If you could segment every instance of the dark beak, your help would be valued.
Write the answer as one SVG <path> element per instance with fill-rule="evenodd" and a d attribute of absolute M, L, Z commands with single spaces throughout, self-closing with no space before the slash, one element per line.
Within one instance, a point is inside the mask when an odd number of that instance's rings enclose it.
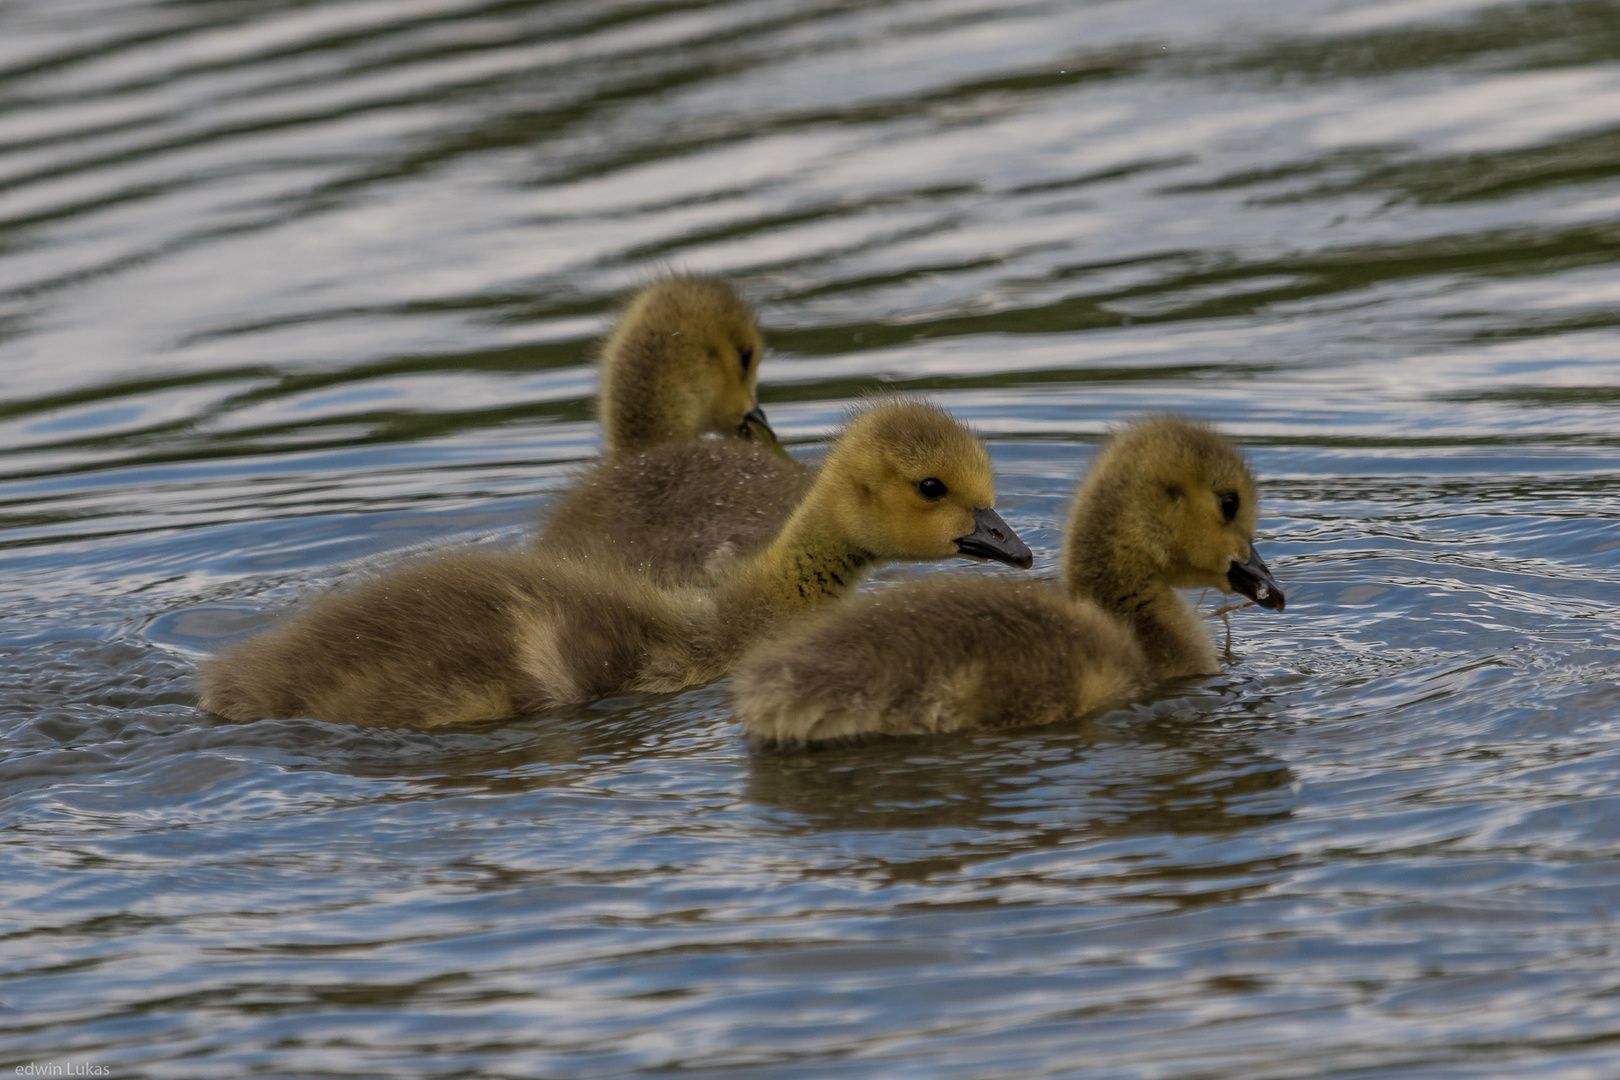
<path fill-rule="evenodd" d="M 795 460 L 780 443 L 772 428 L 770 427 L 762 408 L 757 404 L 745 414 L 739 427 L 739 435 L 745 439 L 757 439 L 777 454 L 790 461 Z"/>
<path fill-rule="evenodd" d="M 1227 574 L 1228 582 L 1234 590 L 1246 596 L 1263 608 L 1278 611 L 1284 610 L 1286 599 L 1269 569 L 1251 544 L 1249 557 L 1241 563 L 1234 560 L 1229 566 Z"/>
<path fill-rule="evenodd" d="M 971 533 L 953 540 L 959 553 L 965 556 L 992 560 L 1028 570 L 1034 561 L 1031 551 L 993 510 L 988 508 L 978 508 L 974 510 L 975 528 Z"/>
<path fill-rule="evenodd" d="M 744 414 L 739 429 L 739 434 L 744 438 L 758 437 L 767 442 L 774 444 L 778 442 L 777 437 L 768 422 L 762 408 L 756 404 L 753 408 Z"/>

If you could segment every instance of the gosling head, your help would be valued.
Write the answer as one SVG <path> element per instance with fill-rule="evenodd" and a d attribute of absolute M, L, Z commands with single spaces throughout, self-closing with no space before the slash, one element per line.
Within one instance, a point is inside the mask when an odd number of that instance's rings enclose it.
<path fill-rule="evenodd" d="M 1097 458 L 1073 508 L 1068 529 L 1068 573 L 1072 584 L 1092 569 L 1084 564 L 1106 556 L 1135 564 L 1127 568 L 1181 588 L 1215 588 L 1224 593 L 1239 592 L 1270 610 L 1283 611 L 1286 597 L 1254 547 L 1258 516 L 1256 485 L 1241 455 L 1226 438 L 1207 425 L 1179 417 L 1154 417 L 1134 423 L 1114 437 Z"/>
<path fill-rule="evenodd" d="M 922 561 L 960 556 L 992 560 L 1027 569 L 1033 564 L 1031 551 L 993 509 L 995 485 L 988 453 L 971 431 L 938 408 L 927 404 L 890 400 L 876 404 L 853 418 L 827 455 L 817 487 L 832 494 L 831 512 L 850 541 L 879 557 Z"/>
<path fill-rule="evenodd" d="M 776 441 L 756 398 L 757 368 L 765 345 L 748 305 L 725 283 L 709 278 L 677 277 L 656 282 L 637 293 L 604 343 L 600 361 L 599 412 L 609 455 L 632 453 L 660 443 L 687 440 L 713 435 Z"/>

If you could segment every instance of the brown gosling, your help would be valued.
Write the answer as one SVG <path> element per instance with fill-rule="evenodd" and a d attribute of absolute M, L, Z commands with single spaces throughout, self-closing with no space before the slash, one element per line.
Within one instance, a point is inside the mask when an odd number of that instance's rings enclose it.
<path fill-rule="evenodd" d="M 596 563 L 546 558 L 523 552 L 457 552 L 424 559 L 358 584 L 331 591 L 278 625 L 203 663 L 199 676 L 202 708 L 236 720 L 303 717 L 352 723 L 428 726 L 493 719 L 630 691 L 666 692 L 717 678 L 758 638 L 791 616 L 845 594 L 872 566 L 887 559 L 930 560 L 962 555 L 1029 567 L 1031 552 L 995 513 L 993 477 L 985 448 L 965 427 L 932 406 L 891 401 L 877 404 L 852 420 L 829 452 L 813 487 L 772 542 L 737 566 L 715 590 L 661 585 L 645 575 Z"/>
<path fill-rule="evenodd" d="M 810 488 L 811 472 L 782 451 L 757 402 L 756 383 L 764 342 L 749 308 L 728 285 L 714 279 L 683 277 L 658 282 L 635 295 L 601 350 L 599 408 L 605 444 L 603 460 L 580 475 L 552 504 L 533 547 L 556 558 L 592 559 L 641 570 L 664 582 L 715 584 L 734 560 L 771 540 Z"/>
<path fill-rule="evenodd" d="M 1285 597 L 1254 547 L 1258 508 L 1255 483 L 1240 453 L 1213 428 L 1183 418 L 1159 417 L 1137 422 L 1116 435 L 1099 455 L 1074 500 L 1065 532 L 1065 591 L 1042 582 L 944 577 L 869 593 L 796 625 L 752 650 L 736 668 L 733 691 L 736 711 L 749 735 L 768 741 L 808 742 L 868 733 L 909 734 L 1041 724 L 1065 720 L 1139 694 L 1163 680 L 1218 671 L 1218 659 L 1203 622 L 1175 589 L 1208 587 L 1243 594 L 1265 608 L 1283 611 Z"/>

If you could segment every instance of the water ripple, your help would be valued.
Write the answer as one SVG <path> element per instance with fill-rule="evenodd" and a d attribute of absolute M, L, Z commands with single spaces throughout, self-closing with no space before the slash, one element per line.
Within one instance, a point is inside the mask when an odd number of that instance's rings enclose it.
<path fill-rule="evenodd" d="M 10 1061 L 96 1063 L 121 1076 L 890 1076 L 1291 1077 L 1608 1076 L 1617 1067 L 1615 714 L 1620 678 L 1615 238 L 1620 224 L 1620 15 L 1598 0 L 1069 5 L 1042 0 L 611 2 L 28 0 L 0 15 L 0 726 L 1 1040 Z M 855 397 L 881 387 L 933 396 L 985 432 L 1002 482 L 999 506 L 1053 574 L 1068 496 L 1103 434 L 1129 414 L 1170 409 L 1215 419 L 1241 439 L 1264 482 L 1261 545 L 1291 598 L 1286 615 L 1236 615 L 1231 667 L 1108 712 L 1037 730 L 787 751 L 745 745 L 721 684 L 445 732 L 361 730 L 303 720 L 226 725 L 194 709 L 193 661 L 309 591 L 430 544 L 514 544 L 596 445 L 591 348 L 625 290 L 669 268 L 727 274 L 758 304 L 771 346 L 760 386 L 777 430 L 810 458 Z"/>

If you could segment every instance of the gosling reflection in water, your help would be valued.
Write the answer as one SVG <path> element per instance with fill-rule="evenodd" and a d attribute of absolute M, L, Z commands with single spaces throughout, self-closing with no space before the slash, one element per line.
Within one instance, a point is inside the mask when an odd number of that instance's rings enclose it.
<path fill-rule="evenodd" d="M 1216 683 L 1049 727 L 1008 733 L 958 732 L 923 741 L 891 739 L 800 746 L 753 743 L 745 794 L 750 802 L 786 816 L 777 826 L 792 834 L 848 833 L 839 850 L 860 849 L 860 874 L 884 882 L 948 874 L 1014 859 L 1007 877 L 1039 877 L 1039 864 L 1024 857 L 1057 850 L 1068 875 L 1093 861 L 1096 875 L 1124 872 L 1105 855 L 1079 854 L 1085 847 L 1130 838 L 1132 860 L 1172 851 L 1191 837 L 1240 839 L 1291 817 L 1298 777 L 1286 763 L 1210 718 L 1242 702 L 1246 710 L 1255 704 L 1239 687 Z M 1167 857 L 1164 872 L 1177 892 L 1190 896 L 1185 862 Z M 1263 863 L 1269 851 L 1245 852 L 1241 843 L 1227 850 L 1233 864 Z M 1146 884 L 1156 873 L 1150 864 L 1129 869 Z M 994 889 L 993 879 L 976 871 L 973 881 Z"/>

